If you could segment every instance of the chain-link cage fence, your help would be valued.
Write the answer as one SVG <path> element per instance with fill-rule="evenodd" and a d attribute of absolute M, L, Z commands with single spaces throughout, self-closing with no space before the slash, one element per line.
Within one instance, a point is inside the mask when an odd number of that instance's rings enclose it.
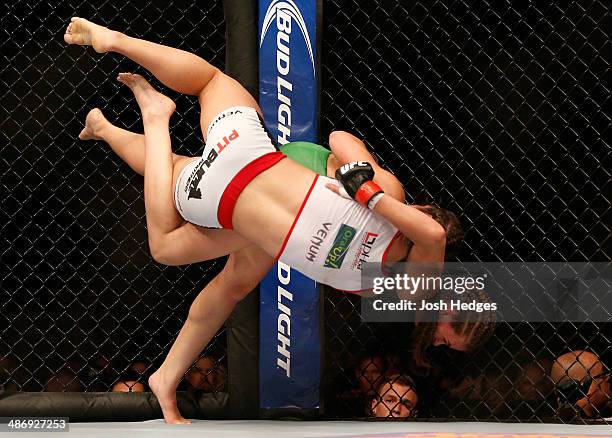
<path fill-rule="evenodd" d="M 609 204 L 605 196 L 609 180 L 608 118 L 603 110 L 610 92 L 603 79 L 609 59 L 609 11 L 603 1 L 540 5 L 503 2 L 325 2 L 323 6 L 321 133 L 344 128 L 364 138 L 382 164 L 392 170 L 405 185 L 410 199 L 422 203 L 434 201 L 457 211 L 468 234 L 459 260 L 496 261 L 609 261 Z M 114 80 L 118 71 L 146 72 L 125 58 L 63 44 L 62 35 L 71 15 L 83 16 L 133 35 L 197 53 L 222 68 L 224 51 L 223 15 L 221 2 L 67 3 L 38 1 L 7 4 L 2 19 L 1 118 L 2 204 L 0 386 L 17 391 L 106 391 L 122 381 L 139 381 L 159 365 L 187 313 L 188 304 L 221 265 L 210 263 L 170 269 L 152 261 L 147 247 L 141 179 L 103 143 L 76 139 L 88 110 L 99 106 L 110 121 L 128 130 L 142 130 L 134 97 Z M 332 418 L 369 417 L 381 406 L 401 404 L 416 417 L 434 418 L 542 421 L 555 416 L 556 400 L 550 377 L 553 359 L 572 350 L 590 350 L 610 365 L 610 324 L 498 323 L 494 336 L 479 353 L 468 355 L 441 347 L 430 350 L 433 366 L 426 375 L 417 375 L 412 368 L 410 324 L 366 324 L 360 320 L 358 298 L 330 290 L 325 293 L 326 369 L 324 392 L 326 411 Z M 176 94 L 153 82 L 178 103 L 172 126 L 173 146 L 178 153 L 195 154 L 202 148 L 196 100 Z M 226 335 L 221 331 L 188 375 L 189 385 L 200 390 L 223 389 Z"/>
<path fill-rule="evenodd" d="M 609 102 L 610 88 L 604 80 L 610 60 L 610 5 L 599 1 L 558 2 L 454 1 L 378 2 L 324 2 L 322 53 L 322 134 L 338 129 L 349 130 L 364 139 L 381 164 L 392 170 L 404 184 L 410 201 L 425 204 L 433 201 L 458 213 L 467 234 L 460 261 L 610 261 L 610 205 L 606 196 L 610 182 L 609 115 L 603 110 Z M 554 359 L 573 350 L 589 350 L 610 366 L 612 333 L 610 323 L 499 323 L 487 346 L 470 355 L 441 346 L 428 349 L 434 364 L 424 377 L 414 373 L 411 349 L 412 324 L 365 324 L 360 319 L 359 298 L 334 291 L 326 291 L 325 306 L 327 376 L 324 387 L 327 411 L 331 418 L 411 415 L 458 419 L 540 421 L 559 418 L 551 371 Z M 401 399 L 385 375 L 400 373 L 414 378 L 418 401 L 415 409 L 391 409 Z M 599 366 L 574 358 L 570 361 L 595 376 Z M 605 412 L 604 404 L 591 400 L 598 406 L 581 416 L 598 417 Z M 405 405 L 410 407 L 415 401 L 404 383 Z M 390 407 L 377 412 L 380 401 Z M 573 414 L 565 421 L 578 420 Z"/>
<path fill-rule="evenodd" d="M 82 16 L 125 33 L 194 52 L 223 69 L 225 51 L 223 6 L 221 2 L 161 1 L 133 2 L 68 2 L 46 1 L 6 2 L 2 16 L 1 114 L 2 205 L 1 214 L 1 268 L 0 357 L 2 370 L 0 386 L 17 391 L 107 391 L 117 384 L 116 390 L 139 389 L 133 382 L 147 383 L 146 376 L 159 366 L 186 316 L 190 302 L 222 264 L 207 263 L 180 268 L 162 266 L 151 259 L 146 239 L 142 177 L 133 172 L 104 142 L 78 140 L 88 110 L 98 106 L 111 123 L 128 130 L 142 132 L 139 110 L 131 92 L 116 81 L 118 72 L 147 72 L 122 56 L 97 54 L 93 50 L 64 44 L 63 33 L 72 16 Z M 198 100 L 171 92 L 154 80 L 153 84 L 176 101 L 178 110 L 172 121 L 173 146 L 178 153 L 196 155 L 202 148 Z M 205 391 L 224 390 L 226 341 L 223 329 L 205 350 L 196 367 L 189 372 L 181 388 Z"/>

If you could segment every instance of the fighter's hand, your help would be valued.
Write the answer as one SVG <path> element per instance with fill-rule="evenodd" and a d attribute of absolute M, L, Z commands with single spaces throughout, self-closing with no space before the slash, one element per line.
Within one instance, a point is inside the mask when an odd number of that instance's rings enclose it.
<path fill-rule="evenodd" d="M 343 197 L 348 199 L 352 199 L 350 195 L 346 192 L 345 188 L 340 184 L 341 185 L 331 184 L 333 183 L 328 183 L 324 186 L 330 190 L 335 193 Z"/>
<path fill-rule="evenodd" d="M 340 187 L 337 193 L 345 197 L 350 197 L 368 208 L 372 209 L 385 192 L 373 181 L 374 175 L 374 170 L 370 163 L 359 161 L 357 162 L 351 162 L 344 165 L 337 169 L 336 173 L 336 177 L 340 183 Z"/>

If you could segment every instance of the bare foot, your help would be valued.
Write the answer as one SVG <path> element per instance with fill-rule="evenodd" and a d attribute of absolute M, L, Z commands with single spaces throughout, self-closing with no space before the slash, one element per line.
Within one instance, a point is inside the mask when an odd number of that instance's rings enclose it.
<path fill-rule="evenodd" d="M 148 82 L 145 78 L 138 74 L 126 73 L 120 73 L 117 78 L 118 81 L 123 83 L 129 87 L 134 94 L 142 112 L 143 120 L 152 117 L 160 117 L 169 119 L 176 108 L 175 104 L 171 99 L 155 90 Z"/>
<path fill-rule="evenodd" d="M 102 26 L 93 23 L 85 19 L 77 17 L 72 17 L 71 22 L 66 29 L 64 36 L 65 42 L 69 44 L 87 45 L 91 45 L 97 53 L 103 53 L 110 50 L 119 33 Z"/>
<path fill-rule="evenodd" d="M 191 424 L 191 421 L 183 417 L 178 409 L 176 399 L 176 386 L 164 384 L 160 370 L 158 370 L 150 376 L 148 382 L 151 389 L 157 398 L 161 408 L 166 423 L 171 424 Z"/>
<path fill-rule="evenodd" d="M 86 117 L 85 126 L 79 135 L 80 140 L 102 140 L 102 137 L 100 136 L 100 132 L 104 125 L 108 123 L 107 119 L 105 118 L 100 109 L 94 108 L 88 113 Z"/>

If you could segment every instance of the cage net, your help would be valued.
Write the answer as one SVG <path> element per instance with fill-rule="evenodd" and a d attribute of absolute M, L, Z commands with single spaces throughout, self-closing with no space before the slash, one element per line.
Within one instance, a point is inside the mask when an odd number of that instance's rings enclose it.
<path fill-rule="evenodd" d="M 610 261 L 610 206 L 606 196 L 610 179 L 609 118 L 604 109 L 609 102 L 610 88 L 603 78 L 610 66 L 610 5 L 600 1 L 554 2 L 467 1 L 399 2 L 385 0 L 369 2 L 331 0 L 323 4 L 321 133 L 325 136 L 332 130 L 348 130 L 363 138 L 381 165 L 391 170 L 404 185 L 410 202 L 425 204 L 434 202 L 457 212 L 467 233 L 459 261 Z M 326 357 L 325 404 L 330 418 L 375 416 L 528 421 L 585 421 L 574 414 L 559 417 L 551 373 L 554 359 L 570 351 L 589 350 L 610 366 L 612 356 L 610 323 L 498 323 L 493 337 L 483 348 L 470 355 L 441 346 L 427 350 L 432 364 L 426 375 L 416 374 L 410 348 L 416 335 L 411 324 L 366 324 L 360 320 L 359 298 L 328 289 L 325 294 Z M 577 358 L 571 362 L 595 375 L 597 366 Z M 593 418 L 605 413 L 601 403 L 593 401 L 601 411 L 589 410 Z M 418 394 L 418 402 L 409 389 L 413 386 Z M 402 375 L 415 381 L 408 385 Z"/>
<path fill-rule="evenodd" d="M 101 55 L 82 47 L 65 45 L 63 34 L 71 16 L 81 16 L 128 34 L 195 52 L 223 69 L 225 50 L 222 2 L 161 1 L 131 2 L 65 2 L 44 0 L 7 2 L 2 16 L 0 126 L 2 171 L 1 244 L 0 387 L 20 391 L 107 391 L 122 381 L 132 382 L 122 388 L 135 387 L 134 381 L 147 384 L 147 376 L 160 365 L 188 312 L 188 305 L 221 265 L 209 263 L 180 268 L 162 266 L 151 259 L 146 238 L 142 178 L 132 170 L 103 142 L 78 140 L 88 110 L 98 106 L 111 123 L 130 131 L 143 132 L 139 112 L 132 94 L 115 80 L 118 72 L 138 72 L 151 79 L 143 69 L 120 55 Z M 173 146 L 179 154 L 196 155 L 204 145 L 199 124 L 199 105 L 195 98 L 177 95 L 154 80 L 153 84 L 176 101 L 178 110 L 172 121 Z M 180 388 L 206 392 L 224 389 L 226 342 L 223 329 L 206 349 Z"/>
<path fill-rule="evenodd" d="M 443 1 L 429 2 L 323 2 L 321 133 L 343 128 L 363 137 L 382 165 L 392 170 L 405 186 L 411 202 L 436 202 L 458 212 L 468 235 L 459 260 L 494 261 L 609 261 L 609 204 L 605 196 L 609 183 L 609 147 L 605 142 L 609 121 L 603 109 L 610 93 L 603 79 L 609 53 L 609 10 L 602 1 L 538 5 L 532 3 Z M 144 223 L 143 181 L 103 143 L 76 139 L 88 110 L 98 106 L 112 123 L 130 131 L 142 131 L 134 96 L 114 80 L 119 71 L 146 72 L 125 58 L 63 44 L 62 35 L 69 18 L 75 14 L 136 36 L 194 52 L 223 68 L 224 28 L 221 2 L 68 3 L 45 1 L 9 2 L 2 17 L 1 114 L 1 238 L 0 385 L 7 390 L 105 391 L 121 381 L 140 381 L 159 365 L 186 316 L 189 303 L 221 264 L 208 263 L 173 269 L 153 262 L 149 254 Z M 411 324 L 364 324 L 360 319 L 358 298 L 328 289 L 325 294 L 326 374 L 323 387 L 327 414 L 332 418 L 365 417 L 380 409 L 425 418 L 542 421 L 555 416 L 556 401 L 550 376 L 553 358 L 571 350 L 590 350 L 610 365 L 610 324 L 498 323 L 494 337 L 476 354 L 468 355 L 441 347 L 430 350 L 432 365 L 426 376 L 413 373 L 410 350 Z M 196 101 L 152 83 L 178 102 L 171 133 L 176 152 L 195 156 L 202 146 Z M 187 376 L 191 388 L 206 391 L 224 388 L 225 335 L 222 329 Z"/>

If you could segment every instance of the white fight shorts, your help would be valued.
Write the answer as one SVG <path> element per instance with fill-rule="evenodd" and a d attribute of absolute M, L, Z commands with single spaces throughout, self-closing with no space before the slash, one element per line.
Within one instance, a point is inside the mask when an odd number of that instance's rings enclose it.
<path fill-rule="evenodd" d="M 362 290 L 361 277 L 362 263 L 367 262 L 379 263 L 382 271 L 391 242 L 400 235 L 395 227 L 379 215 L 354 201 L 340 196 L 325 187 L 326 183 L 339 184 L 336 180 L 319 175 L 315 180 L 285 240 L 277 258 L 314 280 L 348 292 L 358 292 Z"/>
<path fill-rule="evenodd" d="M 244 188 L 259 174 L 272 166 L 285 157 L 281 152 L 277 151 L 264 127 L 256 109 L 249 107 L 232 107 L 222 112 L 214 118 L 208 128 L 206 145 L 201 159 L 189 163 L 181 172 L 177 180 L 174 195 L 175 205 L 179 213 L 186 221 L 208 228 L 232 228 L 232 215 L 237 199 Z"/>

